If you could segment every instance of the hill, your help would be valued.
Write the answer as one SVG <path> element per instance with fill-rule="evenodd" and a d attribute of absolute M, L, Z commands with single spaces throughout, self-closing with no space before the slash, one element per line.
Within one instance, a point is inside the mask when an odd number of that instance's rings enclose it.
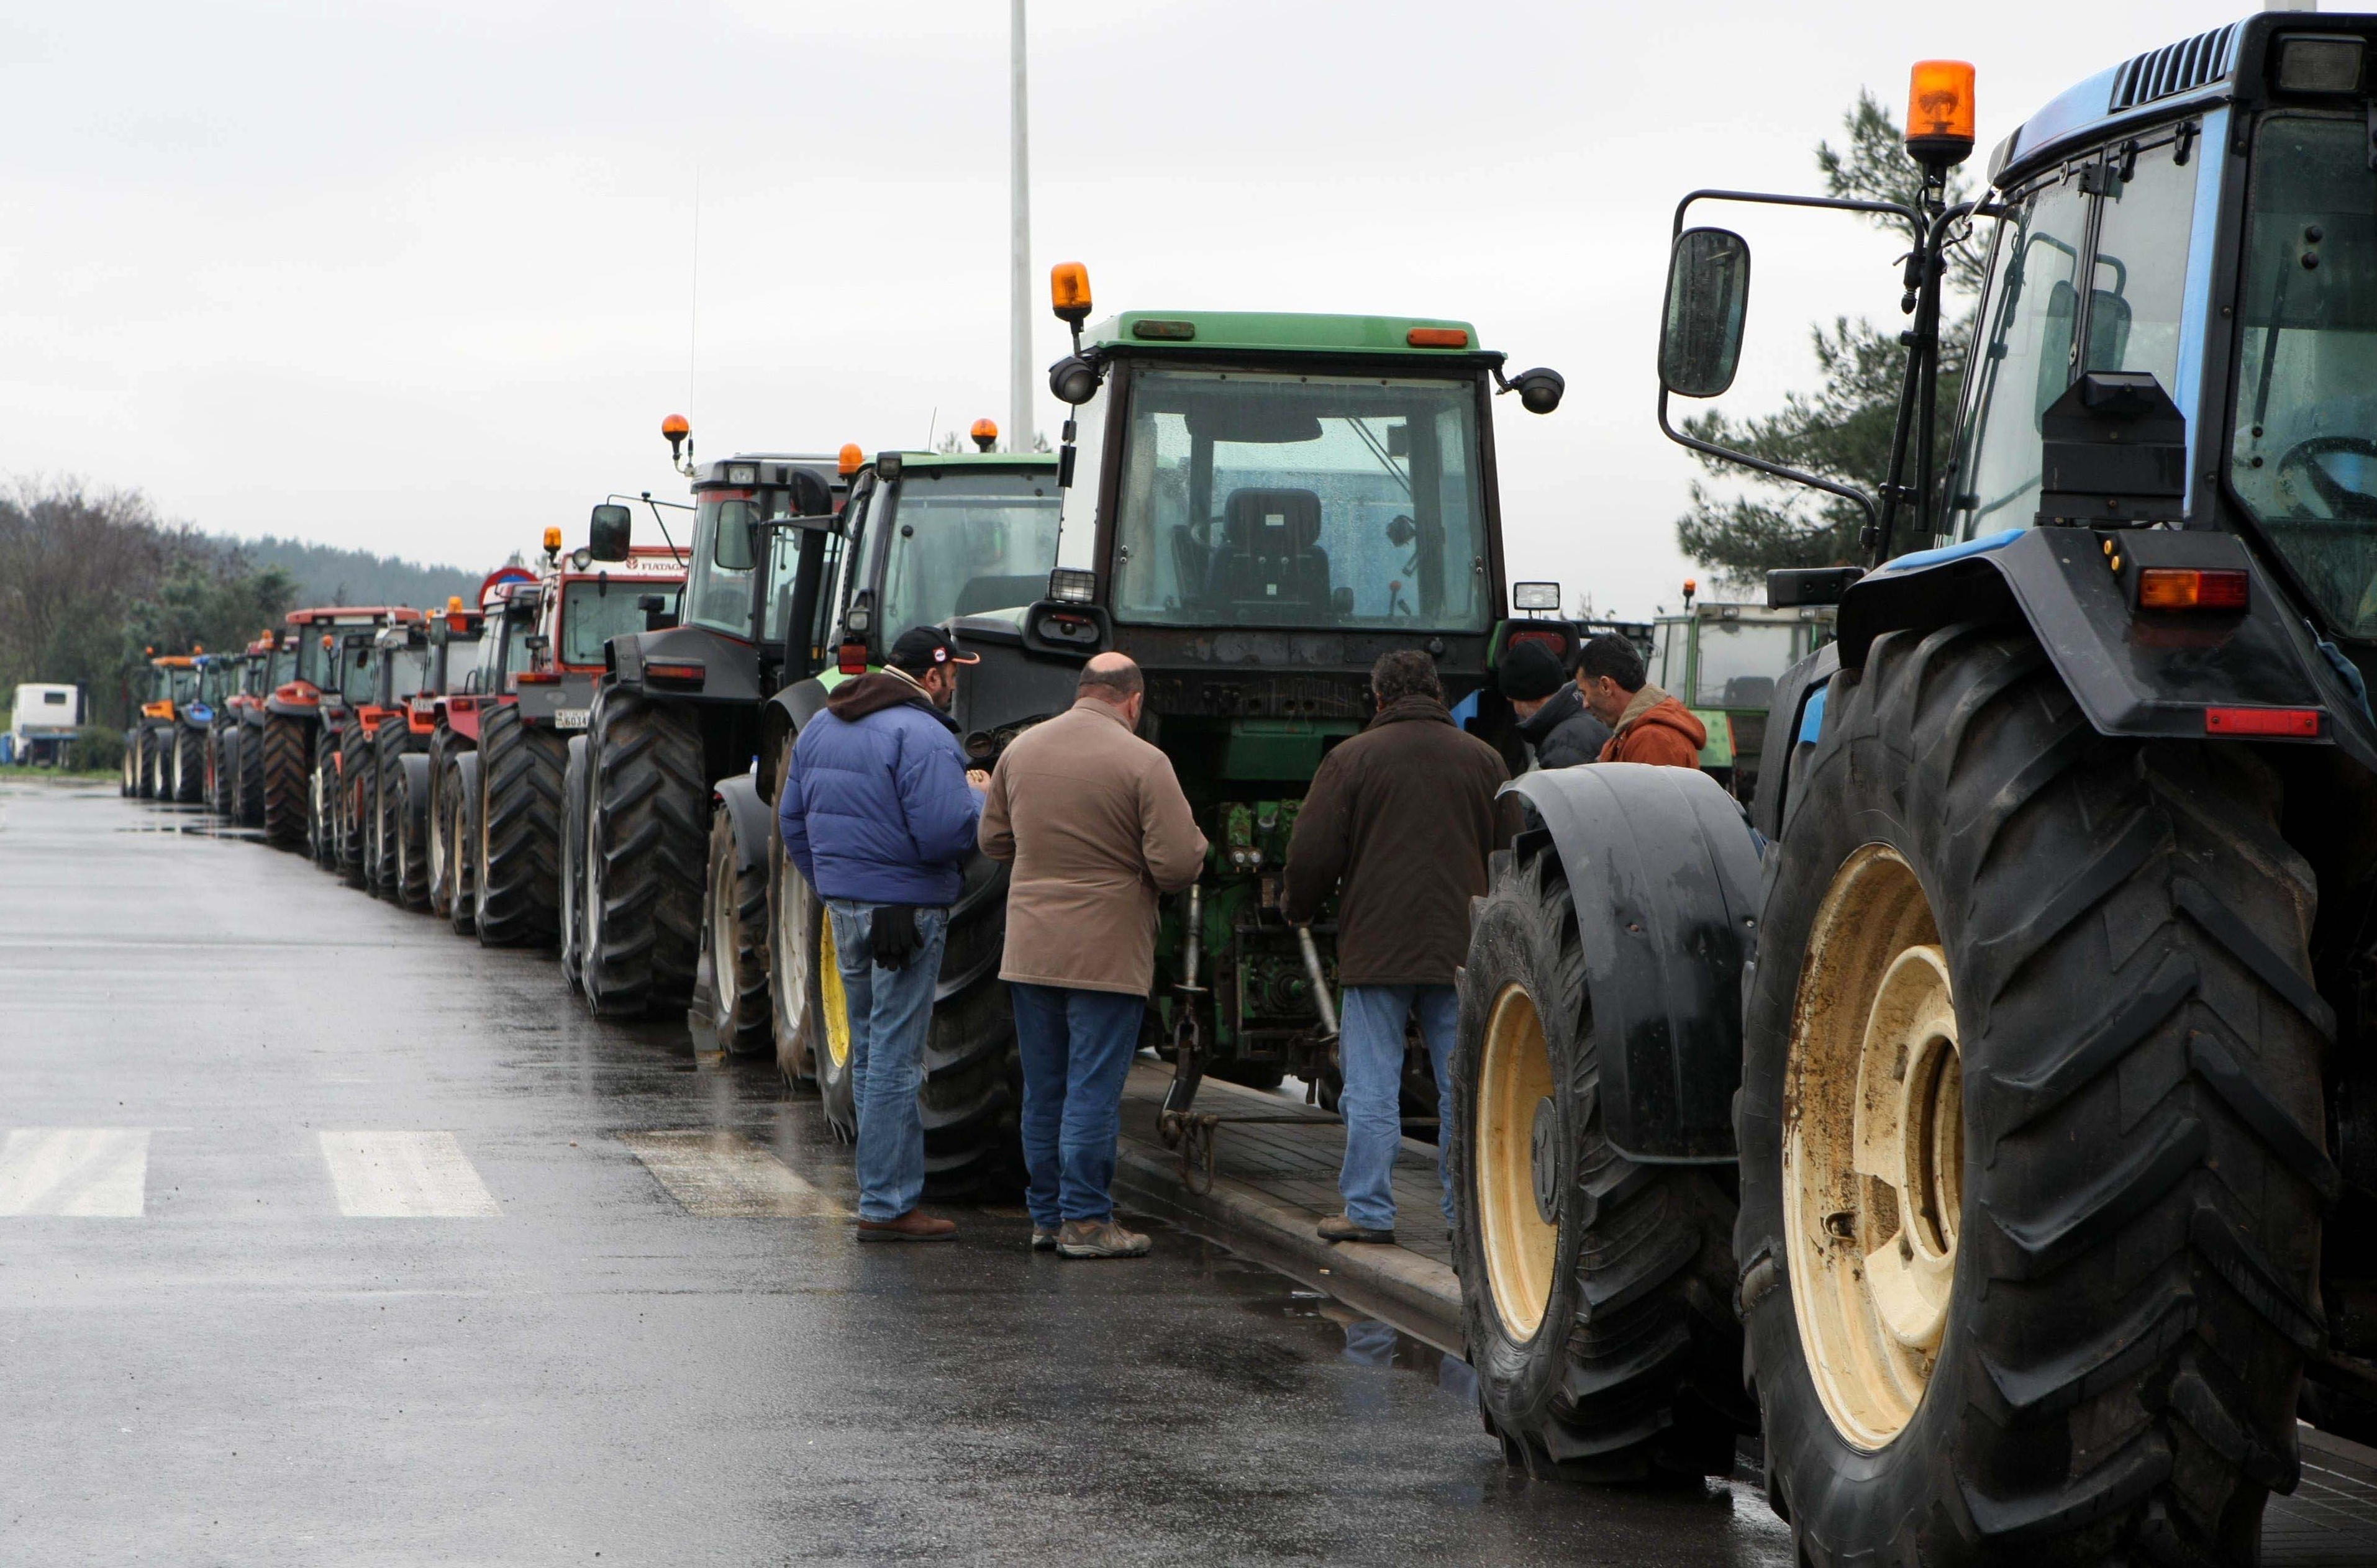
<path fill-rule="evenodd" d="M 257 568 L 280 567 L 296 584 L 294 605 L 351 604 L 395 604 L 428 608 L 443 604 L 450 595 L 473 598 L 486 568 L 467 569 L 445 564 L 425 565 L 391 556 L 269 536 L 248 540 L 216 535 L 227 552 L 235 552 Z"/>

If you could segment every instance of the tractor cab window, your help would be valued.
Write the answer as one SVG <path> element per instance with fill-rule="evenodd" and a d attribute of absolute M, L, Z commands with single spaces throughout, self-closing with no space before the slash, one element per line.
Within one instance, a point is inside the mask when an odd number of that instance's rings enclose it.
<path fill-rule="evenodd" d="M 176 706 L 184 706 L 198 699 L 199 678 L 197 671 L 192 668 L 175 667 L 170 670 L 169 696 Z"/>
<path fill-rule="evenodd" d="M 318 687 L 327 686 L 326 674 L 328 650 L 322 647 L 322 639 L 327 634 L 326 629 L 308 624 L 300 626 L 293 634 L 295 671 L 295 678 Z"/>
<path fill-rule="evenodd" d="M 692 553 L 683 603 L 683 620 L 747 639 L 752 636 L 753 523 L 792 516 L 789 490 L 764 486 L 757 489 L 709 490 L 697 494 L 697 521 Z"/>
<path fill-rule="evenodd" d="M 1799 657 L 1799 627 L 1792 624 L 1717 619 L 1702 621 L 1697 627 L 1697 659 L 1687 706 L 1714 708 L 1763 708 L 1772 704 L 1776 679 Z"/>
<path fill-rule="evenodd" d="M 391 650 L 388 657 L 388 683 L 386 695 L 390 705 L 401 703 L 424 691 L 428 678 L 431 650 L 424 643 L 412 644 Z"/>
<path fill-rule="evenodd" d="M 1140 368 L 1131 377 L 1112 572 L 1117 618 L 1141 624 L 1374 628 L 1404 631 L 1483 631 L 1490 619 L 1480 471 L 1478 387 L 1473 380 Z"/>
<path fill-rule="evenodd" d="M 884 556 L 881 624 L 887 641 L 910 626 L 941 623 L 954 616 L 1024 607 L 1045 597 L 1056 557 L 1058 496 L 1054 474 L 974 471 L 954 467 L 913 469 L 875 502 L 877 547 Z"/>
<path fill-rule="evenodd" d="M 659 593 L 675 608 L 679 595 L 679 585 L 625 576 L 572 581 L 564 585 L 561 598 L 558 658 L 565 664 L 600 666 L 604 662 L 604 645 L 613 637 L 642 632 L 646 620 L 639 601 L 647 595 Z"/>
<path fill-rule="evenodd" d="M 271 655 L 268 683 L 270 690 L 300 678 L 300 644 L 303 639 L 293 635 L 281 637 Z"/>
<path fill-rule="evenodd" d="M 2087 198 L 2076 174 L 2038 189 L 2004 220 L 1985 303 L 1984 331 L 1975 358 L 1975 390 L 1965 454 L 1958 460 L 1948 529 L 1962 539 L 2032 524 L 2042 478 L 2040 417 L 2069 384 L 2077 316 L 2076 281 L 2085 237 Z"/>
<path fill-rule="evenodd" d="M 2377 638 L 2377 176 L 2369 166 L 2367 122 L 2357 113 L 2347 118 L 2289 113 L 2269 116 L 2258 129 L 2249 180 L 2228 479 L 2236 493 L 2290 564 L 2324 617 L 2346 636 Z"/>
<path fill-rule="evenodd" d="M 479 659 L 480 636 L 475 626 L 467 633 L 449 632 L 443 647 L 443 683 L 440 695 L 463 692 Z"/>
<path fill-rule="evenodd" d="M 337 650 L 340 671 L 339 684 L 341 694 L 350 706 L 359 706 L 375 701 L 377 686 L 375 650 L 367 635 L 355 644 L 349 644 L 345 638 L 354 634 L 341 634 Z"/>

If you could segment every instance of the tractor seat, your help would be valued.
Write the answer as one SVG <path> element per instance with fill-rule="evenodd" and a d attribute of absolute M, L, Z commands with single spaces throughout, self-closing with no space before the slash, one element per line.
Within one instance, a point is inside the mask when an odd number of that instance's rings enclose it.
<path fill-rule="evenodd" d="M 1308 612 L 1326 610 L 1331 597 L 1328 553 L 1319 546 L 1322 513 L 1317 493 L 1308 490 L 1242 489 L 1229 493 L 1224 505 L 1221 540 L 1214 550 L 1208 578 L 1208 600 L 1219 608 L 1255 610 L 1287 607 Z"/>

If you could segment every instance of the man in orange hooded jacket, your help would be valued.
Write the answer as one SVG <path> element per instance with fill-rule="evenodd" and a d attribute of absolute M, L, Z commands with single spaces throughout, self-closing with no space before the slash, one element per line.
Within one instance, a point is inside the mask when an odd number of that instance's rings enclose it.
<path fill-rule="evenodd" d="M 1707 736 L 1704 725 L 1677 698 L 1648 682 L 1644 663 L 1631 643 L 1617 634 L 1603 634 L 1586 641 L 1580 654 L 1576 678 L 1585 708 L 1613 730 L 1597 760 L 1695 767 Z"/>

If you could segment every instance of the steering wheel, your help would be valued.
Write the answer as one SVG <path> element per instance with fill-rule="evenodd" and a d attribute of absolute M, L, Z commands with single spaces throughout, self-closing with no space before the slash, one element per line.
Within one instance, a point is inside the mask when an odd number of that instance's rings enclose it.
<path fill-rule="evenodd" d="M 2377 493 L 2351 488 L 2338 480 L 2323 467 L 2319 459 L 2333 454 L 2349 454 L 2377 463 L 2377 441 L 2361 436 L 2342 434 L 2309 437 L 2286 451 L 2277 463 L 2277 478 L 2283 487 L 2296 492 L 2296 476 L 2300 476 L 2334 517 L 2340 519 L 2377 520 Z"/>

